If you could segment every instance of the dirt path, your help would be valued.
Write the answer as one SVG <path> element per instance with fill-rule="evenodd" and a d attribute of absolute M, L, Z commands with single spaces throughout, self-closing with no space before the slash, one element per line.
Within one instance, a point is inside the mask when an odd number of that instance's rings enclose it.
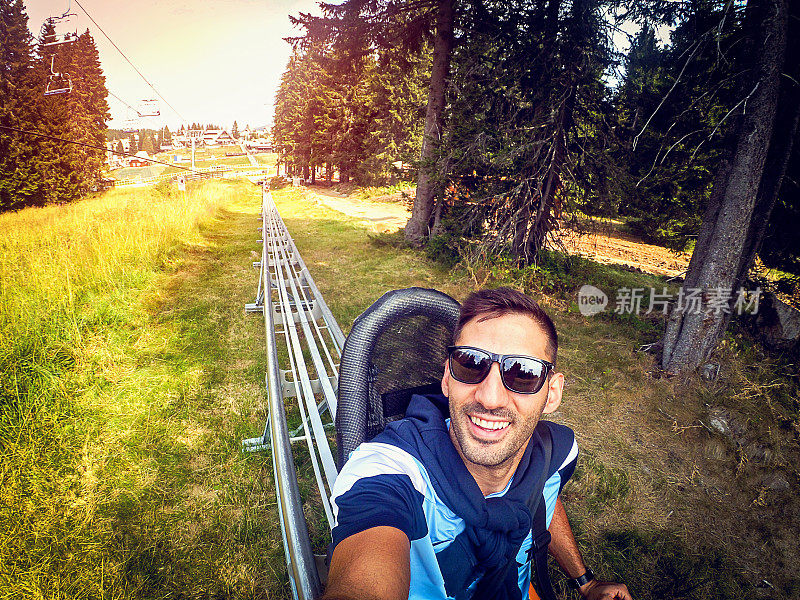
<path fill-rule="evenodd" d="M 690 256 L 686 254 L 677 254 L 664 247 L 645 243 L 628 234 L 618 232 L 609 225 L 593 232 L 580 235 L 572 229 L 565 229 L 558 233 L 557 242 L 550 247 L 564 250 L 569 253 L 589 258 L 603 264 L 620 264 L 635 268 L 647 273 L 672 277 L 679 276 L 685 272 L 688 266 Z M 403 229 L 412 212 L 405 206 L 392 200 L 380 202 L 358 199 L 322 186 L 308 186 L 308 191 L 321 203 L 332 209 L 362 220 L 375 232 L 392 232 Z"/>
<path fill-rule="evenodd" d="M 411 214 L 410 210 L 401 204 L 393 201 L 379 202 L 357 199 L 324 187 L 316 186 L 308 186 L 308 191 L 321 203 L 334 210 L 359 219 L 367 223 L 374 232 L 383 233 L 391 233 L 404 228 Z"/>
<path fill-rule="evenodd" d="M 551 244 L 551 247 L 558 248 L 560 244 L 567 253 L 582 256 L 603 264 L 620 264 L 635 268 L 647 273 L 672 277 L 684 274 L 688 267 L 690 255 L 684 253 L 678 254 L 664 247 L 645 243 L 630 235 L 616 231 L 608 226 L 599 231 L 580 235 L 570 228 L 559 231 L 556 244 Z"/>

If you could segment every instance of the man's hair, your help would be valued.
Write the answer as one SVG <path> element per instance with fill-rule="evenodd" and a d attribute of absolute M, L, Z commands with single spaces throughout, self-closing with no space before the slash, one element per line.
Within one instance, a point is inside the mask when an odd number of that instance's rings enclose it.
<path fill-rule="evenodd" d="M 480 321 L 512 314 L 521 314 L 529 317 L 541 327 L 548 339 L 547 348 L 547 359 L 555 365 L 558 345 L 558 339 L 556 330 L 552 320 L 536 301 L 530 297 L 518 291 L 508 287 L 501 287 L 493 289 L 483 289 L 469 295 L 461 306 L 459 320 L 453 335 L 453 343 L 456 344 L 463 328 L 468 322 L 476 318 Z"/>

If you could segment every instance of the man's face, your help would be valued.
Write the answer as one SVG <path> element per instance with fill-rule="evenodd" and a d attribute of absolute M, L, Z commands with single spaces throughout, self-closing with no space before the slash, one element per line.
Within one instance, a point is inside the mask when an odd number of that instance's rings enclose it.
<path fill-rule="evenodd" d="M 553 373 L 536 394 L 521 394 L 507 390 L 501 380 L 499 364 L 493 363 L 489 375 L 480 383 L 473 385 L 461 383 L 453 378 L 446 362 L 442 384 L 443 393 L 448 396 L 451 416 L 450 435 L 456 448 L 469 468 L 471 464 L 489 468 L 505 466 L 519 461 L 541 415 L 555 411 L 560 403 L 563 386 L 563 374 Z M 552 361 L 554 357 L 546 355 L 547 338 L 543 330 L 528 315 L 511 314 L 482 321 L 474 319 L 465 325 L 456 344 L 475 347 L 499 354 L 520 354 Z"/>

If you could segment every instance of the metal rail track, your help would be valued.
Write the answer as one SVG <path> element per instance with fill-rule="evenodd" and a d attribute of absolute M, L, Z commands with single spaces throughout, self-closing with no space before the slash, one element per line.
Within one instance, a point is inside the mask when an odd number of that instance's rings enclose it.
<path fill-rule="evenodd" d="M 244 449 L 249 451 L 270 449 L 272 453 L 277 501 L 287 567 L 293 595 L 296 600 L 311 600 L 321 595 L 322 586 L 312 549 L 298 485 L 292 448 L 293 443 L 306 442 L 326 519 L 332 529 L 333 518 L 329 497 L 337 472 L 327 432 L 332 430 L 336 411 L 336 391 L 339 361 L 344 343 L 344 336 L 303 261 L 276 207 L 266 183 L 262 191 L 261 230 L 263 234 L 261 261 L 253 263 L 260 271 L 256 301 L 245 306 L 246 312 L 263 313 L 266 337 L 267 371 L 265 378 L 268 398 L 268 418 L 262 436 L 242 441 Z M 301 418 L 301 426 L 289 433 L 286 410 L 294 406 L 293 399 Z M 279 344 L 284 361 L 286 368 L 282 369 L 279 359 Z"/>

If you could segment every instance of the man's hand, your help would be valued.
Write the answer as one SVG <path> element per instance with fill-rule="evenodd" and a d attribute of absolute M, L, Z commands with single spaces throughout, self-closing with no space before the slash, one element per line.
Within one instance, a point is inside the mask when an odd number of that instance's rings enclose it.
<path fill-rule="evenodd" d="M 579 590 L 580 594 L 588 600 L 633 600 L 626 586 L 627 585 L 593 579 L 582 586 Z"/>

